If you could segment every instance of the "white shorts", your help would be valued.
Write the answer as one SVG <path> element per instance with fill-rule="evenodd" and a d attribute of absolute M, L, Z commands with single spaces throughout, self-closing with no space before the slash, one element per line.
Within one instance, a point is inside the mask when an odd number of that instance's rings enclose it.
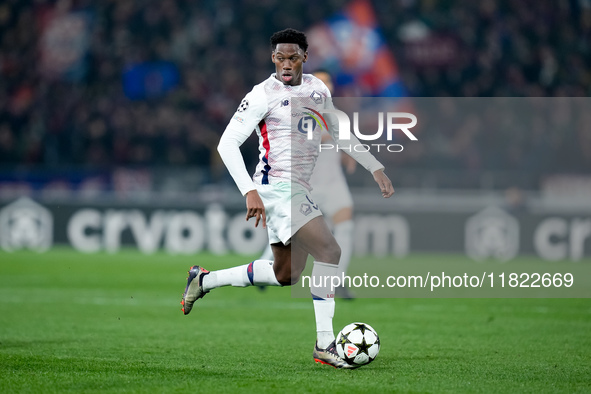
<path fill-rule="evenodd" d="M 282 242 L 285 246 L 289 244 L 293 235 L 302 227 L 311 220 L 323 214 L 311 197 L 309 191 L 299 184 L 291 184 L 287 182 L 281 182 L 275 184 L 257 185 L 257 190 L 262 200 L 265 207 L 267 229 L 270 244 Z"/>

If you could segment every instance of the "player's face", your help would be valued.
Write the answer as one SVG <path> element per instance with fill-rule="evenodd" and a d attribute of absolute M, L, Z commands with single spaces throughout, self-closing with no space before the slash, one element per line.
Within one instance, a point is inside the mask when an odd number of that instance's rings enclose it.
<path fill-rule="evenodd" d="M 276 78 L 286 85 L 291 85 L 293 86 L 301 84 L 303 71 L 303 63 L 305 63 L 307 59 L 307 52 L 305 52 L 296 44 L 287 44 L 283 43 L 277 45 L 275 49 L 272 53 L 272 60 L 275 64 L 276 70 Z"/>

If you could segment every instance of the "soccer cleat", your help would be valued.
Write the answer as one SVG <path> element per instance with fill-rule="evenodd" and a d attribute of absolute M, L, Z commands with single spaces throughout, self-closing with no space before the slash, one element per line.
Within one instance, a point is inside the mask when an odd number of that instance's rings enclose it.
<path fill-rule="evenodd" d="M 313 357 L 316 363 L 322 363 L 320 364 L 330 365 L 336 368 L 351 369 L 358 368 L 356 366 L 349 364 L 341 358 L 338 354 L 336 350 L 336 344 L 334 339 L 326 349 L 319 349 L 316 342 L 313 353 Z"/>
<path fill-rule="evenodd" d="M 210 291 L 203 291 L 203 277 L 209 273 L 209 271 L 199 266 L 195 265 L 196 266 L 192 266 L 188 272 L 187 285 L 181 301 L 181 305 L 183 306 L 182 310 L 185 315 L 189 314 L 192 308 L 195 301 L 203 297 Z"/>

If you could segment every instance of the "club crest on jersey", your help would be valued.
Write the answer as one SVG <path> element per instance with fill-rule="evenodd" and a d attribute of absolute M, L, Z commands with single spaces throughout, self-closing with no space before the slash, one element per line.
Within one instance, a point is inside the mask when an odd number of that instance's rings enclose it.
<path fill-rule="evenodd" d="M 249 105 L 249 103 L 247 99 L 243 99 L 239 106 L 237 110 L 239 112 L 243 112 L 248 109 Z"/>
<path fill-rule="evenodd" d="M 323 100 L 323 96 L 321 94 L 314 90 L 310 96 L 315 103 L 317 104 L 321 104 Z"/>
<path fill-rule="evenodd" d="M 282 107 L 289 106 L 289 100 L 287 99 L 285 99 L 281 101 L 280 106 Z"/>

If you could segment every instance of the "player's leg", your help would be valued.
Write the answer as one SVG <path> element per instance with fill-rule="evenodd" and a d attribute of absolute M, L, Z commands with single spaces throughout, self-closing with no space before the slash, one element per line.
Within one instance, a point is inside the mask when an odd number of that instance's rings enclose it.
<path fill-rule="evenodd" d="M 184 315 L 189 314 L 195 301 L 201 298 L 215 288 L 226 286 L 243 287 L 255 285 L 262 286 L 282 286 L 276 279 L 273 267 L 273 261 L 267 260 L 255 260 L 248 264 L 211 272 L 199 266 L 193 266 L 189 271 L 189 275 L 187 279 L 187 285 L 181 302 Z"/>
<path fill-rule="evenodd" d="M 313 219 L 301 228 L 293 237 L 292 243 L 303 250 L 314 257 L 314 265 L 312 270 L 311 287 L 316 319 L 318 346 L 325 349 L 334 339 L 332 323 L 335 308 L 334 295 L 334 288 L 332 288 L 332 277 L 336 277 L 338 273 L 338 264 L 340 256 L 340 249 L 322 216 Z"/>
<path fill-rule="evenodd" d="M 293 243 L 314 257 L 314 265 L 312 269 L 311 288 L 315 312 L 317 326 L 318 346 L 324 348 L 329 345 L 334 338 L 332 323 L 335 308 L 334 297 L 334 289 L 331 288 L 332 280 L 331 278 L 337 275 L 340 255 L 340 249 L 322 217 L 317 217 L 308 223 L 298 231 L 294 237 Z"/>
<path fill-rule="evenodd" d="M 186 287 L 181 302 L 182 310 L 185 315 L 189 314 L 195 301 L 203 297 L 213 289 L 225 286 L 244 287 L 253 285 L 260 286 L 282 286 L 277 280 L 273 269 L 274 261 L 259 259 L 246 264 L 226 269 L 210 272 L 199 266 L 194 266 L 190 268 Z M 270 239 L 275 239 L 271 229 L 269 227 L 269 235 Z"/>
<path fill-rule="evenodd" d="M 194 302 L 202 297 L 213 289 L 225 286 L 244 287 L 253 285 L 262 286 L 280 286 L 274 272 L 274 261 L 259 259 L 246 264 L 222 270 L 210 272 L 198 266 L 193 266 L 190 270 L 186 288 L 181 302 L 184 314 L 188 314 L 191 310 Z M 282 243 L 278 235 L 280 231 L 286 241 L 289 239 L 289 220 L 282 222 L 279 218 L 288 217 L 285 212 L 290 213 L 289 205 L 290 189 L 284 187 L 269 185 L 262 185 L 258 191 L 264 203 L 267 215 L 267 228 L 270 243 Z"/>
<path fill-rule="evenodd" d="M 205 294 L 213 289 L 225 286 L 244 287 L 253 285 L 262 286 L 270 285 L 273 286 L 288 286 L 297 282 L 305 266 L 307 255 L 303 249 L 296 247 L 292 252 L 292 244 L 285 245 L 280 242 L 271 244 L 273 255 L 273 260 L 267 260 L 259 259 L 247 264 L 226 269 L 209 272 L 198 266 L 195 266 L 189 271 L 191 283 L 191 274 L 194 278 L 199 275 L 200 288 L 199 292 Z"/>
<path fill-rule="evenodd" d="M 333 231 L 334 236 L 341 249 L 341 256 L 339 264 L 338 275 L 341 278 L 346 275 L 351 261 L 353 246 L 353 209 L 352 205 L 340 209 L 332 215 Z M 354 296 L 347 287 L 342 284 L 336 288 L 336 296 L 340 298 L 349 299 L 353 299 Z"/>
<path fill-rule="evenodd" d="M 268 260 L 258 259 L 248 264 L 221 270 L 208 272 L 204 272 L 201 281 L 201 291 L 205 294 L 215 288 L 226 286 L 243 287 L 254 285 L 259 286 L 289 286 L 297 282 L 305 266 L 307 255 L 303 249 L 296 247 L 293 251 L 291 244 L 285 245 L 279 242 L 271 245 L 273 256 L 273 260 Z M 189 271 L 204 271 L 204 269 L 196 266 Z"/>
<path fill-rule="evenodd" d="M 272 244 L 272 248 L 274 257 L 274 273 L 279 283 L 284 286 L 290 286 L 298 282 L 301 274 L 305 267 L 308 254 L 300 247 L 292 242 L 286 246 L 280 243 Z"/>
<path fill-rule="evenodd" d="M 259 258 L 259 260 L 269 260 L 273 261 L 274 259 L 273 252 L 271 244 L 268 244 L 262 254 Z M 265 285 L 259 285 L 257 286 L 259 290 L 263 291 L 267 288 L 266 287 Z"/>
<path fill-rule="evenodd" d="M 353 199 L 347 184 L 346 179 L 338 161 L 338 156 L 321 159 L 322 155 L 319 155 L 319 160 L 326 160 L 331 159 L 333 163 L 325 163 L 325 167 L 316 167 L 312 180 L 313 189 L 312 193 L 314 200 L 319 206 L 326 218 L 330 218 L 331 228 L 335 238 L 341 249 L 341 255 L 339 266 L 338 276 L 341 277 L 346 274 L 351 260 L 353 245 Z M 350 299 L 354 298 L 346 286 L 337 286 L 335 295 L 340 298 Z"/>
<path fill-rule="evenodd" d="M 312 270 L 311 285 L 317 332 L 317 341 L 314 348 L 313 355 L 315 361 L 333 366 L 337 368 L 353 368 L 339 357 L 336 351 L 335 339 L 332 322 L 335 309 L 334 290 L 332 286 L 332 277 L 337 275 L 338 265 L 340 254 L 340 249 L 326 223 L 322 217 L 316 217 L 301 228 L 294 236 L 292 240 L 292 250 L 301 249 L 306 256 L 310 253 L 314 258 L 314 265 Z M 301 271 L 292 273 L 292 278 L 299 279 Z M 300 268 L 294 265 L 296 270 Z"/>

